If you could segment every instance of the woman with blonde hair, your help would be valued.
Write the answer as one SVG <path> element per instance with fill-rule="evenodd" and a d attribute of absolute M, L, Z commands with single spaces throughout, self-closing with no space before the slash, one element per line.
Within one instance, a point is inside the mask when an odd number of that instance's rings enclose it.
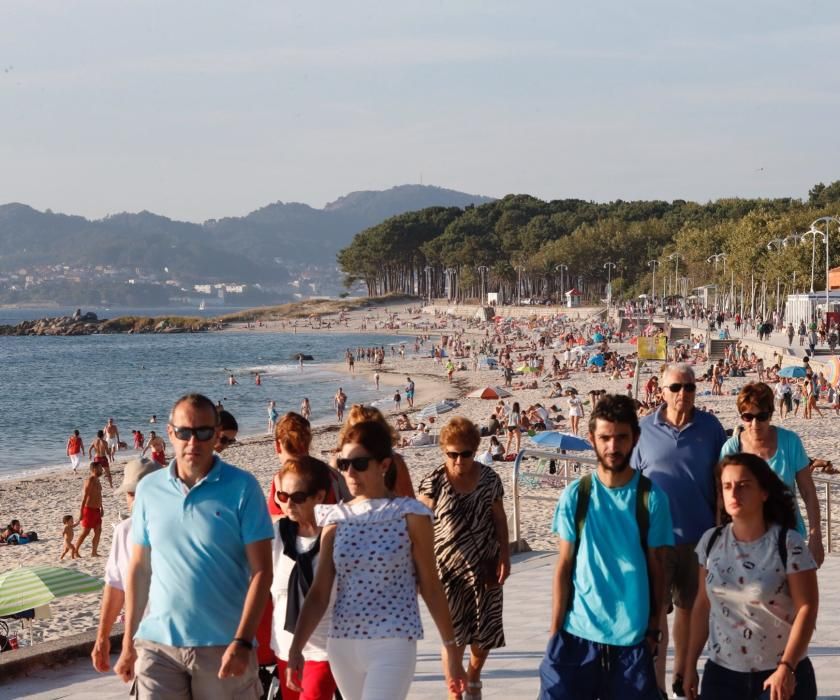
<path fill-rule="evenodd" d="M 463 700 L 477 700 L 481 698 L 481 672 L 490 650 L 505 645 L 502 616 L 503 606 L 502 586 L 511 571 L 507 519 L 503 506 L 503 486 L 497 472 L 473 459 L 481 441 L 478 428 L 466 418 L 454 417 L 441 431 L 440 444 L 445 457 L 445 462 L 425 477 L 418 487 L 418 500 L 434 511 L 435 551 L 438 570 L 446 595 L 455 631 L 455 654 L 462 660 L 466 647 L 470 646 L 470 659 L 467 671 L 467 690 Z"/>
<path fill-rule="evenodd" d="M 351 406 L 346 420 L 339 432 L 338 441 L 338 451 L 342 448 L 351 429 L 355 424 L 366 421 L 374 421 L 386 428 L 392 439 L 392 446 L 399 445 L 399 436 L 378 408 L 361 404 L 355 404 Z M 386 486 L 397 497 L 407 497 L 414 498 L 415 494 L 410 475 L 404 458 L 400 454 L 393 452 L 392 457 L 393 468 L 386 482 Z M 333 458 L 333 466 L 335 466 L 335 458 Z"/>

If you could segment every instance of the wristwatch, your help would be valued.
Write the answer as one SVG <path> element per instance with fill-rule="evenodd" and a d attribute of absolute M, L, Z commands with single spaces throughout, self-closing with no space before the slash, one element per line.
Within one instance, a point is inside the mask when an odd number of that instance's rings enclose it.
<path fill-rule="evenodd" d="M 253 643 L 247 639 L 237 637 L 232 640 L 232 642 L 249 650 L 253 650 Z"/>
<path fill-rule="evenodd" d="M 647 629 L 645 633 L 645 637 L 653 639 L 657 643 L 661 641 L 663 636 L 661 629 Z"/>

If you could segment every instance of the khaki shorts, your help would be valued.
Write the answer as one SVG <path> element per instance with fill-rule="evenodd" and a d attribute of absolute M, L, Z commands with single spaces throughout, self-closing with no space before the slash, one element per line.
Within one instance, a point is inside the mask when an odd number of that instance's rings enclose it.
<path fill-rule="evenodd" d="M 697 544 L 677 544 L 667 555 L 665 561 L 666 594 L 670 596 L 670 600 L 673 605 L 682 609 L 688 609 L 692 607 L 698 591 L 699 564 L 695 550 Z"/>
<path fill-rule="evenodd" d="M 136 644 L 138 657 L 135 666 L 136 679 L 131 694 L 142 700 L 201 700 L 205 698 L 215 700 L 260 700 L 262 693 L 255 651 L 250 652 L 250 663 L 244 674 L 238 677 L 219 679 L 218 673 L 226 646 L 190 647 L 175 647 L 138 639 Z"/>

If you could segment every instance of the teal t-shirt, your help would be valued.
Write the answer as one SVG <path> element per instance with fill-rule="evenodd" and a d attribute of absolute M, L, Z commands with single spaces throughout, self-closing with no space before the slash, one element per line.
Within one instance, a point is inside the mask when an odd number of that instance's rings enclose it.
<path fill-rule="evenodd" d="M 795 432 L 779 427 L 774 426 L 777 436 L 777 451 L 767 462 L 772 469 L 796 497 L 796 476 L 799 471 L 807 468 L 809 461 L 800 437 Z M 720 458 L 738 453 L 740 449 L 740 436 L 735 434 L 724 443 L 720 453 Z M 805 538 L 807 531 L 799 509 L 798 501 L 795 501 L 796 511 L 797 531 Z"/>
<path fill-rule="evenodd" d="M 648 624 L 650 609 L 647 563 L 641 546 L 636 514 L 637 491 L 640 473 L 636 472 L 624 487 L 606 488 L 593 472 L 590 500 L 573 574 L 575 593 L 571 608 L 567 610 L 563 630 L 580 638 L 603 644 L 630 646 L 642 642 Z M 673 528 L 668 500 L 663 491 L 654 484 L 650 493 L 648 547 L 674 546 Z M 576 540 L 575 515 L 579 481 L 575 481 L 563 492 L 555 510 L 552 531 L 570 543 Z"/>

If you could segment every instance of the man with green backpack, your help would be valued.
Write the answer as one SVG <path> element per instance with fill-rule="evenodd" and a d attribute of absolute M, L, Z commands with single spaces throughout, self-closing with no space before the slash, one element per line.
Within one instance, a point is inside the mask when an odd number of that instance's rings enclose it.
<path fill-rule="evenodd" d="M 664 566 L 665 551 L 675 542 L 667 496 L 629 464 L 640 430 L 633 400 L 626 396 L 608 395 L 601 399 L 590 415 L 589 437 L 598 458 L 597 471 L 574 482 L 563 493 L 556 508 L 552 529 L 559 537 L 559 555 L 554 579 L 551 636 L 540 670 L 540 700 L 657 700 L 661 697 L 655 677 L 654 660 L 661 635 L 658 625 L 664 600 L 665 573 Z"/>

